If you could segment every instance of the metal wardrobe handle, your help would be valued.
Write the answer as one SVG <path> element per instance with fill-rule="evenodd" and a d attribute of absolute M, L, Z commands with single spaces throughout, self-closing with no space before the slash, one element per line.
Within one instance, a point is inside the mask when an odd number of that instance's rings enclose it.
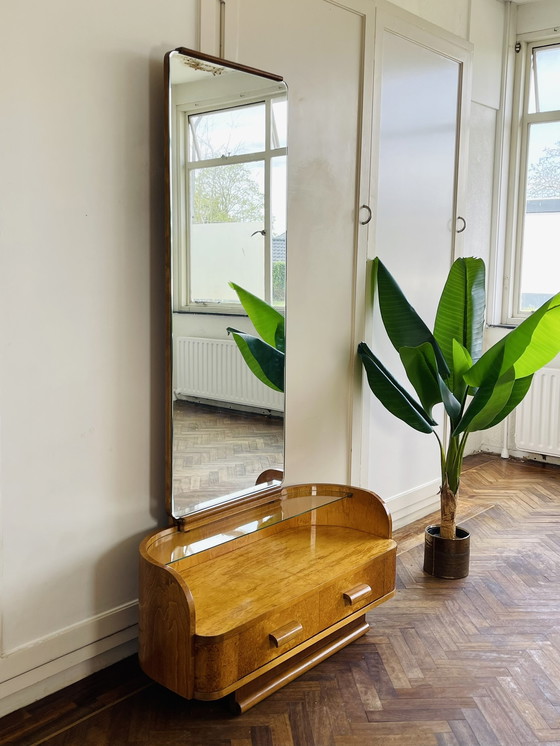
<path fill-rule="evenodd" d="M 371 221 L 372 217 L 372 211 L 371 209 L 368 205 L 364 204 L 360 206 L 360 210 L 365 209 L 363 210 L 367 210 L 368 214 L 365 220 L 360 220 L 360 224 L 362 225 L 366 225 Z"/>

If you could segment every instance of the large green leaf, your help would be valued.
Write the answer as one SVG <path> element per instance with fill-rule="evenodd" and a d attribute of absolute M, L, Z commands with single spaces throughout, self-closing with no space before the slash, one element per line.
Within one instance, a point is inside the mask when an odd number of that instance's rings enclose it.
<path fill-rule="evenodd" d="M 376 289 L 382 320 L 387 333 L 391 342 L 397 351 L 404 347 L 418 347 L 427 341 L 432 345 L 436 358 L 439 372 L 445 380 L 449 375 L 449 370 L 442 353 L 432 333 L 405 297 L 398 285 L 383 263 L 376 257 L 372 263 L 372 287 Z"/>
<path fill-rule="evenodd" d="M 231 281 L 229 285 L 235 290 L 244 309 L 256 330 L 265 342 L 279 350 L 285 353 L 285 322 L 284 317 L 280 312 L 258 297 Z"/>
<path fill-rule="evenodd" d="M 439 376 L 433 347 L 427 342 L 417 347 L 403 347 L 398 351 L 408 378 L 415 390 L 426 413 L 431 417 L 433 406 L 441 402 L 442 398 L 438 380 Z"/>
<path fill-rule="evenodd" d="M 421 432 L 432 433 L 435 422 L 397 381 L 393 377 L 371 351 L 363 341 L 358 347 L 358 351 L 366 372 L 368 382 L 371 389 L 374 394 L 388 411 L 411 427 Z"/>
<path fill-rule="evenodd" d="M 533 374 L 524 378 L 515 380 L 509 399 L 501 410 L 494 419 L 489 422 L 483 427 L 477 428 L 480 430 L 488 429 L 498 424 L 510 414 L 523 399 L 529 390 L 533 378 Z"/>
<path fill-rule="evenodd" d="M 489 375 L 501 375 L 512 366 L 517 380 L 533 374 L 560 353 L 560 293 L 558 293 L 487 351 L 463 377 L 470 386 L 481 386 Z"/>
<path fill-rule="evenodd" d="M 516 379 L 532 375 L 538 370 L 552 360 L 560 351 L 560 294 L 557 294 L 555 305 L 549 306 L 540 319 L 523 353 L 514 364 Z"/>
<path fill-rule="evenodd" d="M 272 389 L 282 392 L 284 391 L 284 368 L 285 358 L 284 353 L 276 349 L 259 338 L 232 328 L 228 327 L 227 332 L 231 333 L 247 365 L 257 378 Z"/>
<path fill-rule="evenodd" d="M 450 418 L 453 428 L 460 418 L 461 414 L 461 403 L 455 396 L 438 373 L 438 382 L 441 396 L 446 412 Z"/>
<path fill-rule="evenodd" d="M 464 380 L 464 374 L 471 368 L 473 363 L 470 354 L 466 348 L 455 339 L 453 339 L 452 350 L 453 361 L 452 366 L 453 373 L 452 374 L 453 392 L 458 399 L 462 401 L 467 391 L 468 386 Z"/>
<path fill-rule="evenodd" d="M 434 350 L 431 344 L 427 342 L 415 348 L 402 347 L 399 354 L 408 377 L 419 397 L 421 403 L 428 414 L 432 418 L 432 409 L 435 404 L 443 402 L 446 411 L 454 424 L 459 418 L 461 410 L 461 404 L 449 389 L 439 373 Z"/>
<path fill-rule="evenodd" d="M 456 436 L 465 431 L 471 432 L 482 429 L 498 415 L 506 405 L 510 398 L 515 380 L 513 368 L 508 369 L 505 373 L 501 374 L 499 365 L 489 370 L 489 375 L 477 390 L 452 434 Z"/>
<path fill-rule="evenodd" d="M 459 343 L 475 361 L 482 355 L 485 308 L 485 267 L 482 259 L 470 257 L 457 259 L 452 265 L 439 302 L 434 327 L 434 335 L 452 372 L 450 386 L 455 393 L 461 395 L 460 390 L 463 386 L 462 372 L 456 372 L 454 366 L 457 358 L 453 348 L 454 341 Z"/>
<path fill-rule="evenodd" d="M 509 368 L 494 384 L 483 384 L 477 391 L 456 432 L 461 430 L 471 432 L 487 429 L 490 423 L 494 421 L 510 400 L 515 382 L 515 374 L 513 368 Z"/>

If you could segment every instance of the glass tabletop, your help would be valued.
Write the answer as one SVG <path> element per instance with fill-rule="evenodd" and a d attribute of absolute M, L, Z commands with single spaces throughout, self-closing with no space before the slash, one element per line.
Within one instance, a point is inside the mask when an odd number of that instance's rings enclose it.
<path fill-rule="evenodd" d="M 310 493 L 292 496 L 281 494 L 269 502 L 246 511 L 241 512 L 229 518 L 215 521 L 211 535 L 196 539 L 187 531 L 174 534 L 172 539 L 173 547 L 167 546 L 165 559 L 161 558 L 166 564 L 171 564 L 185 558 L 266 528 L 273 525 L 332 503 L 353 496 L 349 490 L 317 489 L 311 488 Z"/>

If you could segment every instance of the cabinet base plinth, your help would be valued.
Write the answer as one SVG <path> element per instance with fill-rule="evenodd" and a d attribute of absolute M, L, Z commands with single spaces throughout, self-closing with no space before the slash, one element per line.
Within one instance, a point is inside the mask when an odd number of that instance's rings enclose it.
<path fill-rule="evenodd" d="M 364 634 L 369 630 L 369 625 L 365 620 L 364 615 L 303 651 L 284 663 L 242 687 L 230 695 L 230 703 L 234 711 L 238 714 L 243 713 L 285 685 L 338 651 Z"/>

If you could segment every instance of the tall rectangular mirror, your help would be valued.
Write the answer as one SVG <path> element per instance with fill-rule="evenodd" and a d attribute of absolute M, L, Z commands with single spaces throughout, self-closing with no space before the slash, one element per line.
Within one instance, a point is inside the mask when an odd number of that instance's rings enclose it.
<path fill-rule="evenodd" d="M 280 77 L 179 47 L 165 56 L 166 93 L 167 249 L 168 282 L 167 502 L 169 515 L 178 518 L 256 493 L 281 479 L 284 459 L 284 388 L 266 386 L 250 369 L 228 328 L 259 337 L 230 282 L 242 288 L 284 316 L 285 312 L 286 230 L 287 88 Z"/>

